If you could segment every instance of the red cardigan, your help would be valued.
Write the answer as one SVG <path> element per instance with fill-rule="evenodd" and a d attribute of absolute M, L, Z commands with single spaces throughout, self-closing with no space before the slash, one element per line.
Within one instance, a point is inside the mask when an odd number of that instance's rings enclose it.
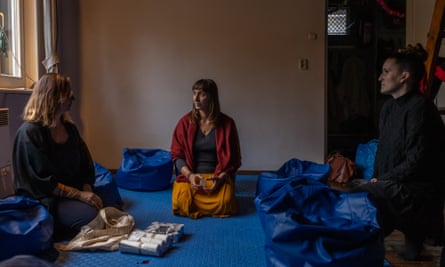
<path fill-rule="evenodd" d="M 233 175 L 241 165 L 241 158 L 239 138 L 236 126 L 233 119 L 222 113 L 220 113 L 221 118 L 220 125 L 215 129 L 216 139 L 216 150 L 218 163 L 215 169 L 215 175 L 225 172 L 230 175 Z M 179 158 L 184 159 L 189 169 L 193 172 L 194 160 L 193 145 L 196 134 L 198 128 L 196 123 L 190 122 L 190 113 L 188 113 L 179 120 L 173 134 L 171 148 L 171 152 L 173 163 Z M 188 182 L 188 179 L 177 170 L 178 174 L 176 178 L 176 182 Z"/>

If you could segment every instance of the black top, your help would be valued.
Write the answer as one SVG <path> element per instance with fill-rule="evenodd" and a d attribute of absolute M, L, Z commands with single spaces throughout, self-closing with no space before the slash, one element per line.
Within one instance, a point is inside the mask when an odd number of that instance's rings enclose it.
<path fill-rule="evenodd" d="M 374 176 L 381 180 L 389 179 L 398 182 L 404 183 L 415 192 L 423 189 L 432 189 L 437 185 L 442 183 L 445 174 L 444 170 L 445 162 L 445 128 L 440 115 L 435 105 L 424 96 L 416 92 L 411 92 L 396 99 L 391 99 L 386 102 L 382 108 L 380 119 L 380 130 L 379 143 L 375 161 L 374 171 Z"/>
<path fill-rule="evenodd" d="M 217 158 L 216 149 L 216 140 L 215 129 L 212 129 L 211 132 L 205 135 L 200 131 L 198 129 L 195 139 L 194 146 L 195 169 L 196 173 L 213 173 L 218 162 Z"/>
<path fill-rule="evenodd" d="M 13 169 L 14 173 L 16 194 L 31 197 L 39 200 L 49 208 L 51 208 L 54 197 L 52 193 L 58 182 L 81 190 L 84 184 L 89 184 L 93 186 L 95 179 L 95 172 L 93 162 L 90 154 L 75 125 L 71 123 L 64 123 L 69 136 L 68 140 L 63 144 L 59 144 L 54 142 L 51 136 L 50 129 L 41 125 L 38 123 L 24 122 L 18 130 L 14 143 L 13 154 Z"/>
<path fill-rule="evenodd" d="M 195 173 L 213 173 L 218 162 L 217 158 L 216 149 L 216 138 L 215 129 L 213 129 L 205 136 L 199 129 L 196 134 L 193 146 L 194 156 L 196 166 L 194 166 Z M 179 171 L 185 165 L 185 161 L 182 159 L 178 159 L 175 163 L 176 169 Z"/>

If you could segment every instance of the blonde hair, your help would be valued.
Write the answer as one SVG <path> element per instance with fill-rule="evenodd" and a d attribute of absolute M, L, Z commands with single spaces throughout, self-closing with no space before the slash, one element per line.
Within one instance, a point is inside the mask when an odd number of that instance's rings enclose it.
<path fill-rule="evenodd" d="M 56 126 L 56 114 L 61 103 L 72 97 L 71 83 L 69 77 L 54 73 L 49 73 L 43 75 L 36 84 L 30 97 L 24 109 L 23 116 L 23 120 L 31 122 L 39 122 L 44 126 L 52 128 Z M 70 116 L 66 111 L 62 116 L 62 121 L 73 122 Z"/>

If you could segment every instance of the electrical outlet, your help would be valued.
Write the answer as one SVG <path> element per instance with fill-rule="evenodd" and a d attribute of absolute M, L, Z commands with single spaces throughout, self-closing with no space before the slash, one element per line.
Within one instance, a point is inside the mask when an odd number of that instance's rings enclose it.
<path fill-rule="evenodd" d="M 308 40 L 317 40 L 318 38 L 318 34 L 314 32 L 309 32 L 307 36 Z"/>
<path fill-rule="evenodd" d="M 308 59 L 304 58 L 300 58 L 302 59 L 299 59 L 299 66 L 298 66 L 300 70 L 308 70 L 309 66 L 309 64 Z"/>

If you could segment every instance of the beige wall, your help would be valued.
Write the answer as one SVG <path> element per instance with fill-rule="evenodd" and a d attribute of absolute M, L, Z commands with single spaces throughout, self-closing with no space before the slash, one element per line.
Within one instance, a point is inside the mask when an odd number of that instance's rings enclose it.
<path fill-rule="evenodd" d="M 110 168 L 118 168 L 123 147 L 144 147 L 169 149 L 172 130 L 178 118 L 191 108 L 190 87 L 195 80 L 202 77 L 214 78 L 219 83 L 223 110 L 236 119 L 241 137 L 244 170 L 276 169 L 286 160 L 292 157 L 322 162 L 325 151 L 325 72 L 324 3 L 308 5 L 290 0 L 271 1 L 259 0 L 227 1 L 217 0 L 207 1 L 189 0 L 186 5 L 179 0 L 127 0 L 123 7 L 121 1 L 95 0 L 59 1 L 61 24 L 61 38 L 59 50 L 62 59 L 61 72 L 72 77 L 77 99 L 72 112 L 90 148 L 95 160 Z M 430 23 L 435 0 L 407 0 L 407 43 L 425 42 Z M 0 106 L 13 108 L 10 115 L 12 139 L 21 121 L 19 116 L 27 98 L 26 94 L 0 94 Z M 309 58 L 309 71 L 300 71 L 297 65 L 300 58 Z M 439 93 L 439 106 L 445 106 L 445 90 L 443 87 Z M 308 32 L 318 33 L 318 40 L 308 40 Z"/>
<path fill-rule="evenodd" d="M 307 1 L 282 0 L 278 1 L 254 0 L 188 0 L 145 1 L 141 0 L 80 0 L 79 10 L 80 28 L 80 53 L 79 104 L 83 135 L 93 155 L 94 159 L 109 168 L 119 167 L 123 147 L 140 147 L 169 149 L 173 129 L 178 119 L 191 109 L 191 86 L 199 78 L 213 78 L 219 86 L 222 110 L 236 120 L 240 136 L 243 161 L 242 170 L 260 170 L 277 169 L 285 161 L 293 157 L 321 162 L 325 152 L 325 10 L 324 1 L 313 1 L 309 6 Z M 309 70 L 298 70 L 299 58 L 309 59 Z M 316 41 L 308 38 L 309 32 L 317 35 Z"/>
<path fill-rule="evenodd" d="M 95 160 L 110 168 L 118 168 L 123 147 L 140 147 L 169 149 L 172 131 L 179 117 L 190 110 L 191 104 L 191 85 L 199 78 L 213 78 L 218 83 L 223 111 L 232 116 L 238 124 L 242 148 L 243 160 L 242 170 L 265 170 L 278 168 L 283 162 L 292 157 L 321 162 L 326 152 L 325 137 L 325 1 L 312 1 L 309 6 L 306 1 L 283 0 L 277 1 L 256 0 L 230 1 L 178 0 L 129 0 L 124 2 L 115 0 L 79 0 L 77 5 L 69 4 L 77 1 L 62 1 L 66 7 L 65 20 L 79 19 L 81 26 L 70 36 L 64 38 L 65 42 L 63 46 L 66 72 L 74 73 L 75 83 L 79 89 L 76 110 L 83 134 Z M 435 0 L 420 1 L 407 0 L 407 43 L 424 42 L 429 26 Z M 298 70 L 298 61 L 302 58 L 309 59 L 309 71 Z M 70 51 L 70 41 L 72 46 L 79 46 L 79 53 Z M 316 33 L 318 37 L 315 41 L 308 38 L 309 33 Z"/>
<path fill-rule="evenodd" d="M 426 45 L 427 35 L 430 25 L 435 2 L 435 0 L 427 0 L 423 1 L 413 0 L 407 0 L 407 6 L 406 33 L 406 43 L 409 44 L 421 43 L 422 45 Z"/>
<path fill-rule="evenodd" d="M 431 20 L 435 5 L 435 0 L 420 1 L 412 0 L 407 0 L 407 29 L 406 38 L 407 44 L 411 44 L 420 43 L 425 46 L 426 46 L 427 35 L 430 28 Z M 443 82 L 436 99 L 436 103 L 439 108 L 445 108 L 445 85 Z M 439 56 L 445 57 L 445 49 L 443 43 L 439 52 Z"/>

